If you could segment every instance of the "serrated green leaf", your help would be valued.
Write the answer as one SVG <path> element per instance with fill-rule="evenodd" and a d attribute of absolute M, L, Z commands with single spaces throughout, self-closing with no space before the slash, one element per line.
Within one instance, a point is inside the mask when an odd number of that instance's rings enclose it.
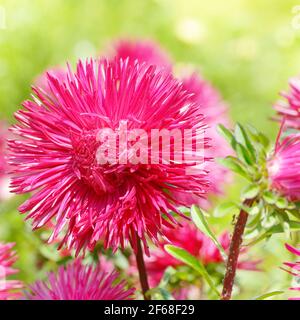
<path fill-rule="evenodd" d="M 227 255 L 223 247 L 219 242 L 217 238 L 210 228 L 206 220 L 204 215 L 199 207 L 198 207 L 194 205 L 191 208 L 191 216 L 193 221 L 199 230 L 205 234 L 206 236 L 210 238 L 219 250 L 225 262 L 227 259 Z"/>
<path fill-rule="evenodd" d="M 171 245 L 165 245 L 165 250 L 171 255 L 175 258 L 181 261 L 189 266 L 199 273 L 206 281 L 212 290 L 214 292 L 219 296 L 221 295 L 220 294 L 215 285 L 213 281 L 208 273 L 202 263 L 188 252 L 181 248 Z"/>
<path fill-rule="evenodd" d="M 256 300 L 264 300 L 271 297 L 282 294 L 285 292 L 283 291 L 272 291 L 274 292 L 270 292 L 259 296 L 253 299 Z"/>

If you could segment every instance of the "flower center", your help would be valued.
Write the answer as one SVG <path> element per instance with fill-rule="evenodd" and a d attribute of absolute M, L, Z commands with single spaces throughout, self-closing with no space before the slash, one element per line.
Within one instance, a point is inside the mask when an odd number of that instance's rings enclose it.
<path fill-rule="evenodd" d="M 75 173 L 79 180 L 81 180 L 86 184 L 94 189 L 95 192 L 99 195 L 112 192 L 123 183 L 125 174 L 118 172 L 118 176 L 112 165 L 107 164 L 103 165 L 98 164 L 96 154 L 97 156 L 97 150 L 101 143 L 97 141 L 95 132 L 89 132 L 87 133 L 83 133 L 80 135 L 72 135 L 71 139 L 73 147 L 73 168 Z"/>

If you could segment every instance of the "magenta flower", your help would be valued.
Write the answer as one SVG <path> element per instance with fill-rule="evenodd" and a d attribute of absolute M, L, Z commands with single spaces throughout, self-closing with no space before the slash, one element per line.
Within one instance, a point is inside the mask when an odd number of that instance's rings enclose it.
<path fill-rule="evenodd" d="M 269 159 L 267 164 L 269 179 L 270 184 L 271 188 L 277 191 L 282 195 L 287 197 L 290 201 L 296 201 L 300 200 L 300 179 L 299 175 L 300 165 L 300 134 L 293 134 L 283 139 L 282 143 L 278 141 L 276 145 L 274 155 Z"/>
<path fill-rule="evenodd" d="M 210 137 L 211 148 L 207 150 L 206 155 L 214 160 L 206 162 L 206 169 L 209 173 L 210 186 L 209 193 L 211 195 L 217 195 L 222 194 L 224 186 L 230 182 L 231 178 L 230 172 L 225 168 L 216 162 L 215 158 L 223 158 L 233 153 L 227 143 L 224 143 L 224 139 L 217 133 L 217 125 L 222 124 L 227 127 L 228 127 L 230 123 L 227 110 L 227 107 L 216 90 L 206 81 L 196 74 L 191 75 L 193 76 L 188 77 L 183 80 L 184 88 L 189 92 L 193 94 L 191 98 L 194 102 L 200 106 L 199 110 L 205 117 L 205 119 L 209 127 L 206 134 Z M 209 202 L 206 199 L 200 198 L 194 195 L 176 193 L 180 198 L 185 200 L 190 206 L 196 204 L 202 207 L 206 208 L 210 206 Z"/>
<path fill-rule="evenodd" d="M 75 74 L 69 70 L 66 81 L 60 81 L 49 74 L 48 82 L 53 98 L 37 88 L 33 89 L 36 97 L 23 103 L 24 109 L 16 113 L 16 119 L 20 122 L 11 129 L 20 139 L 10 141 L 9 145 L 11 150 L 10 163 L 14 171 L 11 190 L 18 194 L 33 192 L 32 197 L 18 209 L 23 213 L 29 212 L 26 219 L 32 219 L 33 229 L 41 228 L 51 221 L 54 226 L 50 242 L 63 236 L 62 245 L 76 249 L 77 254 L 84 248 L 92 250 L 100 239 L 104 239 L 106 247 L 117 249 L 126 245 L 128 240 L 136 250 L 136 237 L 142 239 L 146 251 L 146 234 L 154 243 L 158 243 L 158 235 L 162 233 L 162 227 L 177 223 L 170 211 L 180 214 L 177 207 L 185 203 L 172 197 L 172 192 L 188 190 L 196 195 L 204 197 L 208 188 L 207 175 L 205 171 L 190 173 L 192 163 L 180 163 L 174 162 L 153 164 L 110 162 L 99 164 L 105 157 L 98 158 L 98 152 L 101 144 L 98 138 L 100 129 L 108 128 L 116 132 L 125 124 L 132 129 L 142 129 L 149 138 L 152 129 L 180 130 L 192 129 L 201 136 L 204 128 L 203 116 L 198 112 L 199 106 L 190 101 L 190 96 L 173 76 L 145 64 L 131 64 L 127 60 L 117 59 L 113 61 L 101 61 L 79 62 Z M 170 149 L 174 149 L 174 141 L 170 145 Z M 124 154 L 119 152 L 118 159 Z"/>
<path fill-rule="evenodd" d="M 290 88 L 290 92 L 284 92 L 281 94 L 286 100 L 281 100 L 275 104 L 274 108 L 278 113 L 280 119 L 281 121 L 284 117 L 287 127 L 296 129 L 300 129 L 300 78 L 294 77 L 289 82 Z"/>
<path fill-rule="evenodd" d="M 296 262 L 287 262 L 283 264 L 290 268 L 290 271 L 286 270 L 287 271 L 294 276 L 298 278 L 300 278 L 300 261 Z M 293 247 L 287 244 L 286 243 L 286 248 L 293 254 L 299 257 L 300 257 L 300 250 Z M 300 293 L 300 286 L 298 287 L 294 287 L 290 288 L 290 290 L 299 291 Z M 290 300 L 300 300 L 300 297 L 295 297 L 297 298 L 290 298 Z"/>
<path fill-rule="evenodd" d="M 159 45 L 154 42 L 150 41 L 138 41 L 122 40 L 115 44 L 115 51 L 114 55 L 118 58 L 124 59 L 129 58 L 133 64 L 136 60 L 141 63 L 147 63 L 168 71 L 172 71 L 172 65 L 167 53 L 163 51 Z"/>
<path fill-rule="evenodd" d="M 0 123 L 0 201 L 8 200 L 13 195 L 10 193 L 9 186 L 9 181 L 8 172 L 9 170 L 6 158 L 7 154 L 7 147 L 6 140 L 8 137 L 8 133 L 6 125 L 4 123 Z"/>
<path fill-rule="evenodd" d="M 159 283 L 165 271 L 169 266 L 176 267 L 183 265 L 183 263 L 169 255 L 164 249 L 164 245 L 170 243 L 173 245 L 183 248 L 191 254 L 199 259 L 204 265 L 213 264 L 224 264 L 224 261 L 220 252 L 211 239 L 206 236 L 201 232 L 191 223 L 185 220 L 181 222 L 182 227 L 178 227 L 174 230 L 168 228 L 165 232 L 165 236 L 169 240 L 161 242 L 161 246 L 152 250 L 151 252 L 151 256 L 146 258 L 146 265 L 149 276 L 150 285 L 154 287 Z M 239 262 L 238 269 L 257 271 L 258 269 L 257 265 L 261 261 L 247 260 L 245 258 Z M 225 232 L 220 235 L 219 240 L 225 251 L 229 251 L 230 239 L 229 233 Z M 135 265 L 133 259 L 132 261 L 133 265 L 131 269 L 131 273 L 135 272 Z M 246 253 L 244 249 L 243 253 Z"/>
<path fill-rule="evenodd" d="M 126 282 L 122 281 L 117 284 L 116 283 L 119 274 L 115 272 L 108 273 L 102 270 L 100 264 L 96 267 L 83 265 L 81 259 L 77 259 L 65 267 L 63 266 L 59 267 L 57 274 L 53 273 L 53 272 L 48 275 L 48 280 L 44 282 L 42 281 L 38 281 L 30 287 L 30 292 L 26 295 L 29 300 L 131 300 L 134 293 L 135 289 L 125 290 Z"/>
<path fill-rule="evenodd" d="M 0 243 L 0 300 L 8 300 L 15 299 L 21 296 L 20 292 L 18 292 L 23 286 L 22 282 L 17 280 L 9 280 L 8 277 L 17 273 L 19 271 L 15 269 L 14 270 L 13 265 L 17 259 L 16 253 L 12 249 L 15 244 L 11 243 L 3 244 L 5 243 Z"/>

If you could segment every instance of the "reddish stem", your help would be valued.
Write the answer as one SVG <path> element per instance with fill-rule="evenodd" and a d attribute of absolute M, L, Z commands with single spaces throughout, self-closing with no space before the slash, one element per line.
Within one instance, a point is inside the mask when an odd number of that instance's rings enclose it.
<path fill-rule="evenodd" d="M 231 298 L 236 272 L 241 244 L 248 217 L 248 213 L 242 209 L 241 209 L 236 223 L 230 245 L 229 253 L 227 262 L 226 271 L 223 283 L 223 289 L 222 293 L 221 300 L 230 300 Z M 245 206 L 251 206 L 255 199 L 247 199 L 244 203 Z"/>
<path fill-rule="evenodd" d="M 138 236 L 137 239 L 137 245 L 136 260 L 139 273 L 139 277 L 143 295 L 144 296 L 144 300 L 151 300 L 150 296 L 146 294 L 149 290 L 150 289 L 149 286 L 146 268 L 145 265 L 143 252 L 140 238 Z"/>

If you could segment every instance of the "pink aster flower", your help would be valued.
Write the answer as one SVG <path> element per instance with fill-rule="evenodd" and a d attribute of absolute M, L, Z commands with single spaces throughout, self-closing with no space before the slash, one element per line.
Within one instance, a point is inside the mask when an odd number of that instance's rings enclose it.
<path fill-rule="evenodd" d="M 134 293 L 135 289 L 125 289 L 126 284 L 124 280 L 117 284 L 115 283 L 118 277 L 118 273 L 114 272 L 108 273 L 102 270 L 100 265 L 96 266 L 97 267 L 83 265 L 81 259 L 77 259 L 65 267 L 63 266 L 59 267 L 57 274 L 53 273 L 53 272 L 48 275 L 48 280 L 44 282 L 42 281 L 38 281 L 30 287 L 30 291 L 27 295 L 28 300 L 131 300 Z"/>
<path fill-rule="evenodd" d="M 8 172 L 9 170 L 6 158 L 7 154 L 7 147 L 6 140 L 8 137 L 8 133 L 6 125 L 2 123 L 0 123 L 0 201 L 2 201 L 7 200 L 13 196 L 10 192 L 9 187 L 9 181 Z"/>
<path fill-rule="evenodd" d="M 201 137 L 205 126 L 197 104 L 190 101 L 190 95 L 183 89 L 182 84 L 170 74 L 163 73 L 151 66 L 137 63 L 133 64 L 127 60 L 117 59 L 113 61 L 102 60 L 79 62 L 75 74 L 70 69 L 66 80 L 62 81 L 48 74 L 48 82 L 53 98 L 39 89 L 34 87 L 35 97 L 23 103 L 24 110 L 17 112 L 15 116 L 19 123 L 11 129 L 19 138 L 9 142 L 11 152 L 10 160 L 14 173 L 12 181 L 12 191 L 18 194 L 33 192 L 31 198 L 19 207 L 20 212 L 28 214 L 27 219 L 32 219 L 33 229 L 41 228 L 51 221 L 54 225 L 50 242 L 63 236 L 62 245 L 71 248 L 75 248 L 77 253 L 84 248 L 92 250 L 100 239 L 104 239 L 106 247 L 117 249 L 126 245 L 129 241 L 136 251 L 136 237 L 142 239 L 146 251 L 146 234 L 154 243 L 158 243 L 158 236 L 162 231 L 162 227 L 177 224 L 171 211 L 181 214 L 176 207 L 185 204 L 180 200 L 172 197 L 172 192 L 188 190 L 199 196 L 205 196 L 208 185 L 206 171 L 191 173 L 192 163 L 178 163 L 172 159 L 169 163 L 148 164 L 130 162 L 100 163 L 106 156 L 97 157 L 100 148 L 99 133 L 103 128 L 117 132 L 125 123 L 129 129 L 143 130 L 149 138 L 152 129 L 183 130 L 192 128 Z M 109 149 L 118 153 L 117 160 L 123 156 L 119 145 Z M 174 149 L 174 140 L 170 145 L 170 149 Z M 133 152 L 128 152 L 130 158 Z"/>
<path fill-rule="evenodd" d="M 227 106 L 225 105 L 216 89 L 212 87 L 212 85 L 195 73 L 191 76 L 183 79 L 184 87 L 187 91 L 193 94 L 191 98 L 195 103 L 199 105 L 200 112 L 203 114 L 208 125 L 207 134 L 210 138 L 210 143 L 211 147 L 207 150 L 206 155 L 212 158 L 212 161 L 206 161 L 206 169 L 210 172 L 209 177 L 210 182 L 211 182 L 209 191 L 210 195 L 217 195 L 222 194 L 224 186 L 231 181 L 231 175 L 229 171 L 218 163 L 215 159 L 225 157 L 231 154 L 231 149 L 221 136 L 217 133 L 217 127 L 220 123 L 227 127 L 230 125 L 230 122 L 227 110 Z M 210 205 L 208 201 L 199 197 L 185 193 L 186 194 L 176 194 L 185 200 L 189 205 L 196 204 L 207 209 Z"/>
<path fill-rule="evenodd" d="M 283 264 L 291 269 L 289 270 L 285 270 L 287 271 L 294 276 L 299 279 L 300 279 L 300 261 L 296 262 L 287 262 Z M 293 247 L 287 244 L 285 246 L 290 252 L 298 257 L 300 257 L 300 250 Z M 296 287 L 289 288 L 291 289 L 289 290 L 299 291 L 300 293 L 300 286 Z M 290 298 L 290 300 L 300 300 L 300 297 L 296 297 L 298 298 Z"/>
<path fill-rule="evenodd" d="M 278 192 L 292 201 L 296 201 L 300 200 L 300 179 L 299 175 L 300 165 L 300 134 L 292 134 L 285 138 L 280 143 L 278 138 L 273 156 L 269 159 L 267 164 L 270 186 L 270 187 Z"/>
<path fill-rule="evenodd" d="M 0 300 L 8 300 L 15 299 L 21 296 L 20 292 L 18 292 L 23 286 L 21 282 L 16 280 L 8 280 L 7 276 L 8 277 L 17 273 L 19 271 L 15 269 L 14 270 L 13 265 L 17 259 L 16 253 L 12 249 L 15 244 L 11 243 L 3 244 L 5 243 L 0 243 Z"/>
<path fill-rule="evenodd" d="M 280 101 L 276 103 L 274 107 L 277 112 L 279 116 L 279 120 L 285 119 L 287 127 L 296 129 L 300 129 L 300 77 L 294 77 L 289 82 L 290 88 L 290 92 L 284 92 L 280 95 L 286 99 Z"/>
<path fill-rule="evenodd" d="M 141 63 L 145 62 L 151 65 L 154 65 L 160 68 L 168 71 L 172 71 L 172 65 L 167 53 L 163 51 L 159 45 L 154 42 L 150 41 L 140 41 L 120 40 L 115 46 L 115 55 L 119 58 L 126 59 L 128 57 L 133 64 L 136 60 Z"/>
<path fill-rule="evenodd" d="M 165 236 L 169 240 L 161 242 L 161 247 L 151 250 L 151 256 L 146 258 L 146 266 L 149 277 L 150 285 L 154 287 L 159 283 L 165 271 L 169 266 L 176 267 L 183 265 L 183 263 L 169 255 L 164 249 L 164 245 L 170 243 L 173 245 L 183 248 L 191 254 L 199 259 L 204 265 L 213 264 L 223 264 L 224 261 L 220 252 L 211 239 L 206 236 L 201 232 L 191 223 L 185 220 L 181 222 L 182 227 L 178 227 L 174 230 L 168 228 L 165 232 Z M 239 262 L 239 269 L 256 271 L 258 268 L 257 266 L 260 261 L 248 260 L 244 259 Z M 218 239 L 225 251 L 229 251 L 230 241 L 230 237 L 228 232 L 223 232 Z M 133 265 L 131 272 L 135 270 L 134 262 L 132 259 Z M 243 251 L 244 255 L 246 253 L 244 249 Z"/>

